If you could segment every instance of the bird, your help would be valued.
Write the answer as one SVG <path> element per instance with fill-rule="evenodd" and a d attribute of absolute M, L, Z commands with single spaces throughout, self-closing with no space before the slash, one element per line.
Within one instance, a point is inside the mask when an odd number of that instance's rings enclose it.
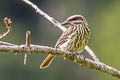
<path fill-rule="evenodd" d="M 81 53 L 84 49 L 87 44 L 90 37 L 90 31 L 89 26 L 86 19 L 81 15 L 73 15 L 69 17 L 60 24 L 67 27 L 66 31 L 63 32 L 59 38 L 55 46 L 56 50 L 57 49 L 68 51 L 77 53 L 81 54 Z M 53 60 L 56 56 L 51 54 L 48 54 L 48 55 L 42 63 L 41 62 L 40 68 L 44 68 L 42 69 L 49 67 Z"/>

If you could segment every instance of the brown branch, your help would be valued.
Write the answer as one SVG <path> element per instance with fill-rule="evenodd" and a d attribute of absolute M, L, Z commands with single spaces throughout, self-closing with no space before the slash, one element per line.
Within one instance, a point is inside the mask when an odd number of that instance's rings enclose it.
<path fill-rule="evenodd" d="M 8 18 L 6 18 L 8 17 L 4 18 L 4 24 L 5 24 L 7 29 L 8 29 L 5 33 L 1 34 L 0 35 L 0 39 L 1 39 L 5 37 L 10 34 L 11 30 L 11 25 L 12 21 Z"/>
<path fill-rule="evenodd" d="M 120 78 L 120 71 L 103 63 L 101 62 L 97 62 L 84 57 L 83 55 L 78 55 L 78 54 L 66 51 L 59 50 L 51 47 L 43 46 L 35 45 L 31 44 L 29 49 L 26 45 L 15 46 L 11 46 L 1 45 L 0 48 L 0 52 L 6 52 L 10 53 L 10 52 L 25 53 L 37 53 L 48 54 L 50 53 L 54 55 L 63 57 L 64 58 L 68 59 L 72 61 L 83 65 L 84 66 L 89 67 L 89 68 L 98 70 L 109 74 L 116 77 Z"/>

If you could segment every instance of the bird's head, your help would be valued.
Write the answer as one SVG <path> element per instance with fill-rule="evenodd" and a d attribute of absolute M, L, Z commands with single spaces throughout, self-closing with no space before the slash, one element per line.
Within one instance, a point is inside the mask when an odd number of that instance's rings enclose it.
<path fill-rule="evenodd" d="M 86 20 L 83 16 L 79 15 L 75 15 L 68 17 L 65 21 L 61 23 L 63 26 L 69 26 L 76 25 L 80 24 L 84 22 L 86 24 L 88 24 Z"/>

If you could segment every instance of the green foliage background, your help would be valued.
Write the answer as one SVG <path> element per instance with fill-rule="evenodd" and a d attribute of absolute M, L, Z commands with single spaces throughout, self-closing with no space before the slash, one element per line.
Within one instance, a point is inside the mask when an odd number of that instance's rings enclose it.
<path fill-rule="evenodd" d="M 101 61 L 120 70 L 120 56 L 119 52 L 120 46 L 120 0 L 67 0 L 30 0 L 32 1 L 40 7 L 41 9 L 61 22 L 65 20 L 68 17 L 74 14 L 80 14 L 84 16 L 87 20 L 90 26 L 92 35 L 88 45 L 90 46 L 93 51 L 94 51 Z M 57 57 L 49 68 L 45 69 L 39 69 L 39 65 L 45 57 L 47 55 L 39 54 L 32 54 L 28 56 L 27 64 L 24 67 L 23 61 L 24 55 L 22 54 L 15 56 L 15 54 L 4 53 L 0 53 L 0 80 L 118 80 L 118 79 L 104 73 L 81 66 L 68 60 L 63 60 L 62 58 L 58 57 Z M 12 33 L 7 37 L 1 40 L 17 44 L 24 44 L 25 42 L 25 32 L 28 30 L 32 31 L 31 32 L 31 40 L 33 44 L 37 44 L 50 46 L 54 47 L 55 44 L 60 35 L 61 35 L 62 31 L 55 27 L 51 23 L 41 16 L 37 14 L 36 13 L 33 9 L 25 4 L 20 0 L 0 0 L 0 33 L 4 32 L 6 30 L 3 23 L 3 18 L 7 16 L 11 18 L 13 22 L 12 27 Z M 90 58 L 88 54 L 85 52 L 82 53 Z"/>

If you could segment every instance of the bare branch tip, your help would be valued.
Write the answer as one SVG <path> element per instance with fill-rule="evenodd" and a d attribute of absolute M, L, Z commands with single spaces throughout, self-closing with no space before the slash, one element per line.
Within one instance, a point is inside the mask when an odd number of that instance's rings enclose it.
<path fill-rule="evenodd" d="M 6 17 L 4 19 L 4 23 L 6 26 L 6 27 L 8 30 L 2 34 L 0 34 L 0 39 L 4 38 L 5 37 L 9 34 L 10 34 L 11 30 L 11 24 L 12 22 L 10 18 Z"/>
<path fill-rule="evenodd" d="M 7 26 L 5 27 L 9 29 L 10 27 L 11 29 L 11 24 L 12 22 L 10 18 L 6 17 L 4 19 L 4 24 Z"/>
<path fill-rule="evenodd" d="M 29 47 L 31 43 L 30 40 L 30 31 L 27 31 L 26 34 L 26 46 L 28 46 Z"/>
<path fill-rule="evenodd" d="M 27 59 L 27 53 L 25 53 L 24 58 L 24 65 L 26 65 Z"/>

